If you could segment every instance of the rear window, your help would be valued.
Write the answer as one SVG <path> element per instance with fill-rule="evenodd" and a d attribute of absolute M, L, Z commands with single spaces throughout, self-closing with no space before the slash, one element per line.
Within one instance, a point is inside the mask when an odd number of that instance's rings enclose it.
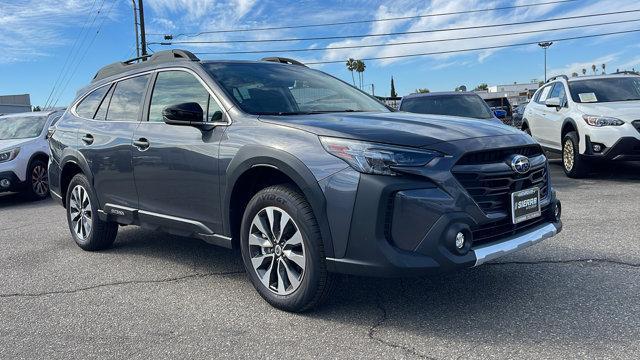
<path fill-rule="evenodd" d="M 95 114 L 105 95 L 109 89 L 109 86 L 104 86 L 95 90 L 88 95 L 77 105 L 76 109 L 76 113 L 81 117 L 89 119 L 93 119 Z"/>
<path fill-rule="evenodd" d="M 423 96 L 405 99 L 401 102 L 400 110 L 410 112 L 425 114 L 429 114 L 455 116 L 484 119 L 493 118 L 493 114 L 481 98 L 475 95 L 461 95 L 439 95 Z"/>

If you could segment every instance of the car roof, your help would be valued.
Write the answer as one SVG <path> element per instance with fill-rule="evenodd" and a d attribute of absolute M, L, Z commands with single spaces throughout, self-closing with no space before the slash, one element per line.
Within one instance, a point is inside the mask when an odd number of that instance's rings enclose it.
<path fill-rule="evenodd" d="M 479 96 L 473 92 L 459 92 L 451 91 L 449 92 L 439 92 L 419 93 L 415 93 L 407 95 L 403 97 L 404 99 L 413 98 L 425 97 L 436 96 L 455 96 L 468 95 L 472 95 Z"/>

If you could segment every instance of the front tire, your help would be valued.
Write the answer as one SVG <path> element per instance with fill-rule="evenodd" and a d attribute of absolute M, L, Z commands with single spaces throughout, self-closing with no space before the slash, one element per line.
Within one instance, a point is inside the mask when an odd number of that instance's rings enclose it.
<path fill-rule="evenodd" d="M 28 182 L 27 187 L 27 191 L 30 198 L 34 200 L 43 200 L 49 196 L 49 189 L 47 169 L 47 163 L 41 160 L 34 160 L 30 165 L 28 170 L 27 177 Z"/>
<path fill-rule="evenodd" d="M 84 250 L 89 251 L 95 251 L 109 248 L 115 240 L 117 233 L 118 227 L 117 223 L 102 221 L 98 216 L 98 203 L 87 178 L 82 174 L 78 174 L 74 176 L 69 184 L 66 195 L 66 205 L 68 225 L 72 236 L 77 245 Z"/>
<path fill-rule="evenodd" d="M 587 169 L 588 165 L 587 161 L 579 152 L 579 146 L 578 133 L 574 131 L 566 134 L 563 140 L 562 151 L 562 161 L 563 169 L 566 175 L 571 178 L 583 178 L 587 173 Z"/>
<path fill-rule="evenodd" d="M 322 240 L 319 227 L 311 207 L 303 195 L 291 186 L 285 185 L 279 185 L 266 188 L 257 193 L 249 202 L 244 213 L 241 229 L 241 251 L 244 265 L 251 282 L 262 297 L 273 306 L 285 311 L 300 312 L 310 309 L 318 305 L 328 297 L 332 288 L 333 276 L 327 271 Z"/>

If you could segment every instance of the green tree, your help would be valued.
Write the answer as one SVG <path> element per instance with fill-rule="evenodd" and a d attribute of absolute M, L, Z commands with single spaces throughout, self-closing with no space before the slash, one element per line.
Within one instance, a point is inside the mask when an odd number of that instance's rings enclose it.
<path fill-rule="evenodd" d="M 430 93 L 430 90 L 427 88 L 420 88 L 415 90 L 416 93 Z"/>
<path fill-rule="evenodd" d="M 35 106 L 33 109 L 34 112 L 37 112 L 42 111 L 41 107 L 39 106 Z"/>
<path fill-rule="evenodd" d="M 488 85 L 486 83 L 482 83 L 475 87 L 477 88 L 473 89 L 476 91 L 483 91 L 488 90 Z"/>
<path fill-rule="evenodd" d="M 362 89 L 364 82 L 364 72 L 366 69 L 366 64 L 361 60 L 356 60 L 355 65 L 355 70 L 358 74 L 359 79 L 360 89 Z"/>
<path fill-rule="evenodd" d="M 459 92 L 465 92 L 467 91 L 467 87 L 465 85 L 461 85 L 459 86 L 454 89 L 454 91 Z"/>
<path fill-rule="evenodd" d="M 354 58 L 349 58 L 346 63 L 347 70 L 351 72 L 353 85 L 355 86 L 355 80 L 354 73 L 353 73 L 356 68 L 356 60 L 352 59 Z"/>
<path fill-rule="evenodd" d="M 585 75 L 586 75 L 587 71 L 587 69 L 585 68 L 582 69 L 582 74 Z"/>
<path fill-rule="evenodd" d="M 391 84 L 390 97 L 394 98 L 397 97 L 398 97 L 395 87 L 394 80 L 392 76 L 391 79 Z"/>
<path fill-rule="evenodd" d="M 606 72 L 606 64 L 604 63 L 600 66 L 602 66 L 602 74 L 605 74 Z"/>
<path fill-rule="evenodd" d="M 591 64 L 593 65 L 591 67 L 594 74 L 594 75 L 597 74 L 597 69 L 595 64 Z"/>
<path fill-rule="evenodd" d="M 577 77 L 580 75 L 576 72 L 573 72 L 572 75 L 572 77 Z"/>

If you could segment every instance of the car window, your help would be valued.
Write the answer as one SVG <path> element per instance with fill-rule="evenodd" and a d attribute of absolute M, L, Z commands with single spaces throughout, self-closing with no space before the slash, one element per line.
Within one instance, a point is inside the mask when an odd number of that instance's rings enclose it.
<path fill-rule="evenodd" d="M 454 95 L 440 95 L 420 96 L 406 99 L 402 101 L 400 111 L 404 111 L 425 114 L 445 115 L 484 119 L 490 119 L 495 117 L 485 102 L 478 95 L 460 94 Z"/>
<path fill-rule="evenodd" d="M 106 120 L 107 111 L 115 88 L 115 85 L 110 87 L 110 89 L 107 94 L 102 101 L 94 117 L 94 119 L 99 120 Z"/>
<path fill-rule="evenodd" d="M 136 121 L 139 119 L 139 115 L 149 75 L 144 75 L 120 81 L 115 85 L 107 113 L 106 120 L 111 121 Z"/>
<path fill-rule="evenodd" d="M 210 95 L 198 79 L 191 74 L 184 71 L 166 71 L 158 73 L 151 100 L 148 120 L 151 122 L 163 122 L 163 117 L 162 112 L 166 107 L 186 103 L 198 103 L 202 109 L 205 117 L 204 121 L 211 120 L 214 113 L 218 112 L 213 121 L 222 119 L 222 113 L 214 100 L 210 99 Z"/>
<path fill-rule="evenodd" d="M 564 86 L 562 83 L 556 83 L 551 92 L 549 96 L 549 98 L 556 98 L 556 97 L 560 99 L 560 104 L 565 104 L 566 98 L 566 94 Z"/>
<path fill-rule="evenodd" d="M 542 88 L 542 89 L 540 92 L 540 94 L 537 99 L 536 102 L 540 103 L 544 103 L 553 87 L 553 83 L 552 85 L 548 85 Z"/>
<path fill-rule="evenodd" d="M 81 117 L 89 119 L 93 119 L 97 109 L 105 95 L 109 89 L 109 86 L 105 86 L 95 90 L 88 95 L 77 105 L 76 109 L 76 113 Z"/>
<path fill-rule="evenodd" d="M 574 102 L 582 103 L 603 102 L 634 101 L 640 100 L 640 78 L 636 77 L 612 77 L 610 78 L 603 78 L 579 80 L 574 80 L 568 83 L 569 89 Z"/>

